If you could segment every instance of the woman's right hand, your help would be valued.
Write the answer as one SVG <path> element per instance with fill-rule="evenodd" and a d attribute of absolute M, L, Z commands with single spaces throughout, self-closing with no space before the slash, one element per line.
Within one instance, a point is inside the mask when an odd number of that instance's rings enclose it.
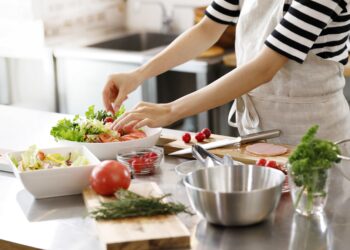
<path fill-rule="evenodd" d="M 108 78 L 107 82 L 103 90 L 103 99 L 104 105 L 107 111 L 109 111 L 113 113 L 118 111 L 123 102 L 127 99 L 128 94 L 135 90 L 141 83 L 137 71 L 122 73 L 117 73 L 111 74 Z"/>

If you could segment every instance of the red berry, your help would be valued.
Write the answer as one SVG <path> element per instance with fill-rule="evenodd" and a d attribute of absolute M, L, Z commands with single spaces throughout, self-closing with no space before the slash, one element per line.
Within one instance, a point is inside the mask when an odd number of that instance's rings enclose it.
<path fill-rule="evenodd" d="M 210 129 L 209 128 L 205 128 L 200 132 L 204 133 L 206 138 L 209 138 L 210 137 L 212 133 Z"/>
<path fill-rule="evenodd" d="M 204 140 L 206 137 L 204 133 L 200 132 L 198 132 L 195 137 L 195 139 L 199 142 L 205 141 Z"/>
<path fill-rule="evenodd" d="M 258 166 L 265 166 L 267 162 L 266 159 L 262 158 L 258 160 L 257 159 L 256 164 Z"/>
<path fill-rule="evenodd" d="M 265 166 L 273 168 L 277 168 L 277 162 L 273 160 L 269 160 L 269 162 L 268 160 Z"/>
<path fill-rule="evenodd" d="M 189 133 L 185 133 L 184 135 L 183 133 L 182 139 L 185 143 L 189 143 L 191 140 L 191 135 Z"/>

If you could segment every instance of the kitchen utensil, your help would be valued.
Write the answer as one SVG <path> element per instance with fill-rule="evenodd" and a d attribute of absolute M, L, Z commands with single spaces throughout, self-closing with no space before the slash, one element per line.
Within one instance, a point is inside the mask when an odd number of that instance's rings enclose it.
<path fill-rule="evenodd" d="M 206 158 L 210 158 L 212 162 L 218 164 L 222 165 L 223 163 L 223 159 L 213 154 L 206 150 L 201 146 L 197 144 L 193 144 L 195 145 L 192 145 L 192 154 L 195 158 L 201 162 L 205 163 Z M 203 159 L 204 161 L 201 160 Z"/>
<path fill-rule="evenodd" d="M 261 140 L 266 139 L 274 138 L 279 136 L 281 132 L 280 130 L 270 130 L 266 131 L 263 131 L 243 136 L 230 139 L 225 139 L 204 144 L 200 145 L 205 149 L 211 149 L 225 146 L 229 145 L 233 145 L 238 143 L 242 144 Z M 191 153 L 192 149 L 191 148 L 187 148 L 168 154 L 171 155 L 180 155 L 187 154 Z"/>
<path fill-rule="evenodd" d="M 176 215 L 168 215 L 164 216 L 143 217 L 109 220 L 105 221 L 101 220 L 96 221 L 97 233 L 102 243 L 106 245 L 106 249 L 171 249 L 176 248 L 187 249 L 190 245 L 190 234 L 187 228 Z M 141 182 L 137 183 L 131 183 L 129 190 L 143 196 L 161 196 L 162 192 L 157 184 L 153 182 Z M 111 201 L 111 198 L 105 198 L 96 194 L 92 189 L 88 188 L 83 191 L 83 197 L 88 211 L 90 212 L 100 205 L 100 202 L 106 202 Z"/>
<path fill-rule="evenodd" d="M 270 168 L 266 168 L 250 165 L 236 165 L 233 167 L 221 166 L 209 168 L 200 168 L 186 175 L 183 179 L 190 202 L 193 208 L 210 223 L 228 226 L 248 225 L 260 222 L 267 218 L 271 214 L 278 204 L 281 195 L 282 185 L 286 176 L 281 171 Z"/>
<path fill-rule="evenodd" d="M 159 138 L 162 128 L 150 128 L 146 127 L 143 129 L 147 136 L 148 137 L 126 141 L 115 142 L 103 143 L 97 143 L 79 142 L 63 140 L 58 140 L 59 144 L 67 146 L 84 146 L 88 148 L 95 156 L 101 160 L 111 159 L 115 159 L 116 154 L 121 150 L 134 148 L 141 147 L 150 147 L 154 146 Z"/>
<path fill-rule="evenodd" d="M 89 162 L 89 165 L 85 166 L 64 167 L 48 169 L 42 169 L 22 172 L 18 170 L 16 166 L 12 163 L 11 157 L 13 157 L 19 162 L 24 151 L 19 151 L 6 154 L 6 158 L 11 165 L 15 175 L 22 183 L 25 189 L 37 199 L 61 196 L 67 195 L 80 194 L 83 190 L 83 189 L 89 185 L 89 177 L 93 168 L 101 162 L 85 147 L 79 146 L 74 147 L 65 147 L 55 148 L 41 149 L 45 154 L 58 153 L 58 154 L 67 155 L 72 152 L 78 151 L 80 154 L 84 155 Z"/>
<path fill-rule="evenodd" d="M 232 167 L 236 164 L 235 163 L 231 157 L 232 156 L 226 155 L 224 155 L 223 160 L 223 165 Z"/>

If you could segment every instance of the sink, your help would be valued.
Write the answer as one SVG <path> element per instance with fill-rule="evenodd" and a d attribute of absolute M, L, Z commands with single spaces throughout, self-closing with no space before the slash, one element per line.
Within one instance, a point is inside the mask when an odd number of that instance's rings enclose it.
<path fill-rule="evenodd" d="M 88 47 L 99 48 L 116 50 L 131 51 L 135 51 L 139 52 L 167 45 L 173 41 L 178 35 L 171 34 L 146 32 L 144 33 L 137 33 L 125 35 L 124 36 L 107 41 L 91 45 Z"/>

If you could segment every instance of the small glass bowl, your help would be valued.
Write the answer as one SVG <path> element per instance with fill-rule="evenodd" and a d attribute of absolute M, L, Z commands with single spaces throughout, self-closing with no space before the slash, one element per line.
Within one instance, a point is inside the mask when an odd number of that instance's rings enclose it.
<path fill-rule="evenodd" d="M 130 170 L 133 175 L 145 175 L 154 174 L 159 167 L 164 155 L 163 149 L 158 147 L 139 147 L 141 148 L 136 148 L 119 151 L 116 157 L 117 160 L 122 163 L 129 167 Z"/>

